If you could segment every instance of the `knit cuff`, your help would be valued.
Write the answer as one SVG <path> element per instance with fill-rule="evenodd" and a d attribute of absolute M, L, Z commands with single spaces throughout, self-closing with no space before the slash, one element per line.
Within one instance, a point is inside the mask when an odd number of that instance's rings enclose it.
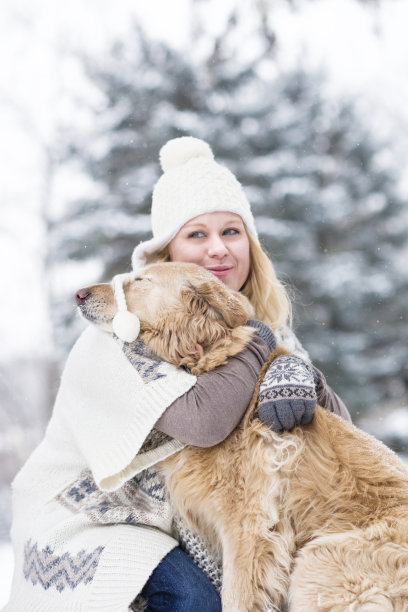
<path fill-rule="evenodd" d="M 249 319 L 246 324 L 247 326 L 255 328 L 259 336 L 267 345 L 271 352 L 276 346 L 276 340 L 274 332 L 266 324 L 261 321 L 253 319 Z"/>

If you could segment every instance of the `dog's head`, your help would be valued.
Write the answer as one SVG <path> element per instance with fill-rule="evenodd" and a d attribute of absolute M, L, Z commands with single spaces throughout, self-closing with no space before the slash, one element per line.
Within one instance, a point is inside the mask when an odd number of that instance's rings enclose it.
<path fill-rule="evenodd" d="M 178 366 L 186 365 L 196 374 L 213 368 L 225 362 L 226 358 L 241 351 L 253 335 L 253 329 L 243 327 L 252 313 L 252 308 L 248 300 L 242 294 L 232 291 L 207 270 L 194 264 L 169 262 L 148 265 L 136 273 L 129 275 L 123 284 L 128 309 L 140 319 L 140 338 L 162 358 Z M 76 297 L 80 313 L 88 320 L 108 330 L 112 331 L 112 321 L 117 311 L 114 292 L 111 284 L 97 284 L 78 291 Z"/>

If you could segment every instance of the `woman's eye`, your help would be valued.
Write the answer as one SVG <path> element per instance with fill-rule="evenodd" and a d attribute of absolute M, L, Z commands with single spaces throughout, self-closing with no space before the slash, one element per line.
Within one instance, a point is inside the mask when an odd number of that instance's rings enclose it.
<path fill-rule="evenodd" d="M 226 235 L 232 235 L 241 233 L 238 230 L 234 228 L 228 228 L 224 230 L 223 234 Z"/>
<path fill-rule="evenodd" d="M 203 232 L 197 231 L 193 232 L 192 232 L 187 236 L 190 238 L 200 238 L 204 236 Z"/>

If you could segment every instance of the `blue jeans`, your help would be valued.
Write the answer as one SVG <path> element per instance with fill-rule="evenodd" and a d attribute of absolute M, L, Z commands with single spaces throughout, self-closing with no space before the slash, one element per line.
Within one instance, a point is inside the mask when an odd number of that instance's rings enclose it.
<path fill-rule="evenodd" d="M 153 572 L 141 593 L 144 598 L 148 600 L 147 612 L 221 612 L 221 599 L 213 585 L 204 573 L 181 548 L 177 547 L 167 554 Z"/>

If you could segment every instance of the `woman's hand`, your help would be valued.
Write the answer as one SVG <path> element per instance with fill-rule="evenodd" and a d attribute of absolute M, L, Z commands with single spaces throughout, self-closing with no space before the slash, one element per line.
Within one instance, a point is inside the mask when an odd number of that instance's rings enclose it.
<path fill-rule="evenodd" d="M 272 362 L 267 371 L 260 386 L 257 411 L 255 416 L 274 431 L 278 433 L 291 429 L 298 425 L 305 425 L 311 422 L 317 402 L 314 373 L 312 366 L 293 354 L 286 354 L 278 357 Z"/>

